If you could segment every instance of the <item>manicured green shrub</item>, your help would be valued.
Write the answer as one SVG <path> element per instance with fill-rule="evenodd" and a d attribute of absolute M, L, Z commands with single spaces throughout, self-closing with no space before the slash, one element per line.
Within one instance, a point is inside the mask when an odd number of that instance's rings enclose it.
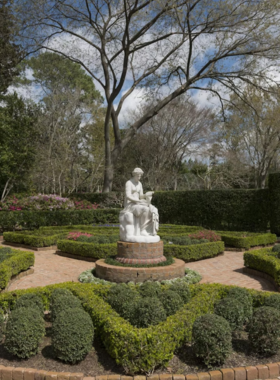
<path fill-rule="evenodd" d="M 157 283 L 149 281 L 145 282 L 139 287 L 139 292 L 142 297 L 159 297 L 162 292 L 161 286 Z"/>
<path fill-rule="evenodd" d="M 0 211 L 0 228 L 5 231 L 13 231 L 17 225 L 23 226 L 30 230 L 35 229 L 41 226 L 54 226 L 77 225 L 89 225 L 95 223 L 118 223 L 119 213 L 119 209 L 98 209 L 94 210 L 64 210 L 42 211 Z"/>
<path fill-rule="evenodd" d="M 10 313 L 6 327 L 5 340 L 4 345 L 8 352 L 18 357 L 23 359 L 28 358 L 37 353 L 39 344 L 41 339 L 45 335 L 45 330 L 44 321 L 38 309 L 36 308 L 28 308 L 24 307 L 22 308 L 18 308 L 14 310 Z"/>
<path fill-rule="evenodd" d="M 73 294 L 68 289 L 64 288 L 56 288 L 58 289 L 54 289 L 51 295 L 50 302 L 52 304 L 56 302 L 56 299 L 60 297 L 61 296 L 73 296 Z"/>
<path fill-rule="evenodd" d="M 8 247 L 1 247 L 0 250 L 0 254 L 1 256 L 4 255 L 11 253 L 12 253 L 12 248 Z"/>
<path fill-rule="evenodd" d="M 4 335 L 5 328 L 5 324 L 4 313 L 2 309 L 0 309 L 0 343 L 2 342 Z"/>
<path fill-rule="evenodd" d="M 219 301 L 215 306 L 215 314 L 219 315 L 227 320 L 230 326 L 232 331 L 239 330 L 243 328 L 243 325 L 245 321 L 244 310 L 243 304 L 237 299 L 233 297 L 227 297 Z"/>
<path fill-rule="evenodd" d="M 5 241 L 14 243 L 27 245 L 33 247 L 46 247 L 51 246 L 56 244 L 59 239 L 62 239 L 66 237 L 67 233 L 65 232 L 61 232 L 57 231 L 57 233 L 52 233 L 54 234 L 49 235 L 49 233 L 42 233 L 40 234 L 34 231 L 24 231 L 22 232 L 4 232 L 3 236 Z"/>
<path fill-rule="evenodd" d="M 272 252 L 275 252 L 279 255 L 276 257 L 280 258 L 280 244 L 276 244 L 274 247 L 273 245 Z"/>
<path fill-rule="evenodd" d="M 158 298 L 154 297 L 146 297 L 141 299 L 135 304 L 134 315 L 131 323 L 139 328 L 146 328 L 150 326 L 155 325 L 163 321 L 165 321 L 167 316 L 164 308 L 161 302 Z"/>
<path fill-rule="evenodd" d="M 254 246 L 263 245 L 267 245 L 272 244 L 276 242 L 277 238 L 275 234 L 267 233 L 256 233 L 232 231 L 217 231 L 220 235 L 226 246 L 238 248 L 250 249 L 250 247 Z"/>
<path fill-rule="evenodd" d="M 184 260 L 186 262 L 195 261 L 216 256 L 224 251 L 224 243 L 220 241 L 218 242 L 208 243 L 183 246 L 172 244 L 168 245 L 164 245 L 164 255 L 170 255 L 176 258 Z"/>
<path fill-rule="evenodd" d="M 170 286 L 169 289 L 169 290 L 173 291 L 178 294 L 182 299 L 184 304 L 186 304 L 188 302 L 189 302 L 191 295 L 190 291 L 189 286 L 186 282 L 178 281 Z"/>
<path fill-rule="evenodd" d="M 249 190 L 233 189 L 222 190 L 196 191 L 192 190 L 188 191 L 170 191 L 156 192 L 153 196 L 153 204 L 158 208 L 161 222 L 188 225 L 200 225 L 206 228 L 215 230 L 238 231 L 266 231 L 270 217 L 270 202 L 268 189 Z M 278 198 L 275 203 L 277 208 Z M 280 215 L 280 211 L 276 212 Z M 279 194 L 279 187 L 277 191 Z"/>
<path fill-rule="evenodd" d="M 280 261 L 278 257 L 277 258 L 278 252 L 272 252 L 272 248 L 263 248 L 263 249 L 246 252 L 244 254 L 244 264 L 245 266 L 259 271 L 267 274 L 271 276 L 279 287 L 280 285 Z"/>
<path fill-rule="evenodd" d="M 234 287 L 229 290 L 228 294 L 228 298 L 233 298 L 240 302 L 242 304 L 244 313 L 244 322 L 248 322 L 250 319 L 252 315 L 253 309 L 253 301 L 252 297 L 248 291 L 246 289 L 238 287 Z"/>
<path fill-rule="evenodd" d="M 197 357 L 201 358 L 208 367 L 218 364 L 222 364 L 232 351 L 232 344 L 231 329 L 229 323 L 221 316 L 213 314 L 206 314 L 199 317 L 194 323 L 192 331 L 193 335 L 193 345 L 194 351 Z"/>
<path fill-rule="evenodd" d="M 64 295 L 58 296 L 55 298 L 50 306 L 51 316 L 51 320 L 54 321 L 60 312 L 64 311 L 64 310 L 71 314 L 71 310 L 75 308 L 82 308 L 82 306 L 81 302 L 78 298 L 71 294 L 71 296 L 69 295 Z"/>
<path fill-rule="evenodd" d="M 11 257 L 14 253 L 13 253 L 11 248 L 7 247 L 3 248 L 1 248 L 0 251 L 0 263 L 1 263 Z"/>
<path fill-rule="evenodd" d="M 31 307 L 32 308 L 37 308 L 42 316 L 44 315 L 44 307 L 43 302 L 41 297 L 35 294 L 25 294 L 20 297 L 17 300 L 14 307 L 15 309 L 23 307 L 27 308 Z"/>
<path fill-rule="evenodd" d="M 12 276 L 16 275 L 21 272 L 30 268 L 34 263 L 34 252 L 28 252 L 17 250 L 12 250 L 12 253 L 8 253 L 8 257 L 0 263 L 0 289 L 4 289 L 8 284 Z"/>
<path fill-rule="evenodd" d="M 280 347 L 280 313 L 277 309 L 270 307 L 264 306 L 259 308 L 255 309 L 254 313 L 250 322 L 247 328 L 250 345 L 253 351 L 259 354 L 266 356 L 272 355 L 276 353 Z"/>
<path fill-rule="evenodd" d="M 272 307 L 280 311 L 280 294 L 272 294 L 271 296 L 265 299 L 264 306 L 267 306 Z"/>
<path fill-rule="evenodd" d="M 69 310 L 64 310 L 59 313 L 53 323 L 52 328 L 52 343 L 56 357 L 61 360 L 73 364 L 82 360 L 88 354 L 92 347 L 94 332 L 93 324 L 89 315 L 83 310 L 79 308 L 73 308 L 70 313 Z"/>
<path fill-rule="evenodd" d="M 108 257 L 113 256 L 117 254 L 117 247 L 116 243 L 108 244 L 99 244 L 82 242 L 67 240 L 60 240 L 57 244 L 58 249 L 64 252 L 85 257 L 89 257 L 97 259 L 102 259 Z"/>
<path fill-rule="evenodd" d="M 171 290 L 166 290 L 160 294 L 159 298 L 166 312 L 166 315 L 169 316 L 174 314 L 184 305 L 184 301 L 182 299 L 179 294 Z"/>
<path fill-rule="evenodd" d="M 111 286 L 109 290 L 107 295 L 106 300 L 109 304 L 120 316 L 129 321 L 133 321 L 134 317 L 135 310 L 135 306 L 140 299 L 138 292 L 134 289 L 125 284 L 117 284 Z"/>

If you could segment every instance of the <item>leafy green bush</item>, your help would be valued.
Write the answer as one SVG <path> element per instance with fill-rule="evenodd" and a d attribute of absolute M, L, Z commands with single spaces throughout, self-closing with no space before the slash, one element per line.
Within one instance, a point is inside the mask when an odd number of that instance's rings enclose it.
<path fill-rule="evenodd" d="M 62 295 L 58 296 L 55 298 L 50 306 L 51 316 L 52 321 L 54 321 L 60 312 L 68 310 L 68 313 L 72 314 L 71 313 L 71 309 L 78 308 L 82 309 L 82 305 L 81 302 L 78 298 L 71 294 L 71 296 L 69 295 Z"/>
<path fill-rule="evenodd" d="M 43 303 L 42 298 L 35 294 L 24 294 L 18 298 L 15 304 L 15 309 L 23 307 L 28 308 L 30 307 L 34 309 L 37 308 L 42 316 L 44 315 L 44 307 Z"/>
<path fill-rule="evenodd" d="M 191 295 L 189 287 L 187 283 L 186 282 L 178 281 L 170 286 L 169 289 L 169 290 L 173 291 L 178 294 L 182 299 L 184 304 L 186 304 L 188 302 L 189 302 Z"/>
<path fill-rule="evenodd" d="M 159 298 L 166 312 L 166 315 L 169 316 L 175 314 L 184 304 L 184 302 L 180 296 L 180 295 L 175 292 L 171 290 L 166 290 L 160 294 Z"/>
<path fill-rule="evenodd" d="M 102 259 L 108 257 L 113 256 L 117 254 L 116 243 L 108 244 L 99 244 L 83 242 L 67 240 L 60 240 L 57 244 L 58 249 L 64 252 L 84 257 L 89 257 L 97 259 Z"/>
<path fill-rule="evenodd" d="M 34 263 L 34 252 L 28 252 L 17 250 L 12 250 L 11 254 L 8 253 L 8 257 L 4 261 L 0 262 L 0 289 L 4 289 L 8 284 L 12 276 L 16 275 L 22 271 L 29 269 Z"/>
<path fill-rule="evenodd" d="M 277 244 L 273 246 L 272 251 L 273 252 L 277 252 L 279 255 L 280 251 L 280 244 Z"/>
<path fill-rule="evenodd" d="M 253 246 L 273 244 L 277 239 L 276 234 L 266 233 L 257 233 L 230 231 L 217 231 L 220 235 L 226 246 L 240 248 L 249 249 Z"/>
<path fill-rule="evenodd" d="M 184 260 L 186 262 L 195 261 L 216 256 L 224 251 L 224 243 L 220 241 L 217 242 L 198 244 L 183 246 L 172 244 L 168 245 L 164 245 L 164 255 L 170 255 L 176 258 Z"/>
<path fill-rule="evenodd" d="M 2 342 L 4 335 L 5 328 L 5 324 L 4 313 L 2 309 L 0 309 L 0 343 Z"/>
<path fill-rule="evenodd" d="M 264 306 L 267 306 L 272 307 L 280 311 L 280 294 L 272 294 L 271 296 L 265 299 Z"/>
<path fill-rule="evenodd" d="M 0 255 L 4 255 L 12 253 L 12 248 L 8 247 L 1 247 L 0 250 Z"/>
<path fill-rule="evenodd" d="M 62 288 L 58 288 L 54 289 L 51 295 L 50 302 L 52 304 L 57 301 L 55 300 L 61 296 L 72 296 L 73 294 L 68 289 Z"/>
<path fill-rule="evenodd" d="M 219 315 L 227 320 L 230 326 L 232 331 L 239 330 L 243 328 L 243 326 L 245 319 L 244 313 L 244 309 L 243 305 L 239 300 L 232 297 L 227 297 L 219 301 L 215 306 L 215 314 Z"/>
<path fill-rule="evenodd" d="M 280 311 L 274 308 L 266 306 L 255 309 L 252 319 L 247 327 L 248 337 L 252 350 L 257 353 L 266 356 L 272 355 L 276 353 L 280 347 Z"/>
<path fill-rule="evenodd" d="M 199 239 L 191 238 L 188 236 L 178 236 L 174 235 L 176 236 L 164 236 L 162 240 L 163 240 L 164 244 L 168 244 L 183 245 L 185 246 L 190 245 L 207 243 L 210 241 L 206 239 Z"/>
<path fill-rule="evenodd" d="M 11 248 L 7 247 L 3 248 L 0 249 L 0 263 L 1 263 L 12 256 L 15 253 L 13 253 Z"/>
<path fill-rule="evenodd" d="M 160 284 L 158 283 L 147 281 L 148 282 L 144 282 L 139 288 L 139 292 L 142 297 L 158 297 L 161 295 L 162 291 Z"/>
<path fill-rule="evenodd" d="M 248 291 L 246 289 L 238 287 L 234 287 L 229 290 L 228 294 L 228 298 L 233 298 L 240 302 L 242 304 L 244 313 L 244 322 L 248 322 L 250 319 L 252 315 L 253 309 L 253 301 L 252 297 Z"/>
<path fill-rule="evenodd" d="M 44 321 L 38 309 L 36 308 L 28 308 L 24 307 L 13 310 L 9 316 L 8 321 L 6 326 L 5 341 L 4 345 L 7 350 L 12 354 L 20 358 L 28 358 L 37 353 L 40 340 L 45 335 L 45 330 Z"/>
<path fill-rule="evenodd" d="M 161 302 L 158 298 L 154 297 L 146 297 L 139 300 L 135 305 L 134 314 L 131 323 L 139 328 L 146 328 L 152 325 L 156 325 L 161 322 L 166 320 L 166 313 L 164 308 Z"/>
<path fill-rule="evenodd" d="M 40 231 L 31 231 L 9 232 L 4 232 L 3 236 L 5 241 L 20 244 L 28 245 L 34 247 L 46 247 L 51 246 L 56 244 L 58 240 L 66 237 L 67 233 L 62 231 L 57 230 L 56 232 Z"/>
<path fill-rule="evenodd" d="M 88 353 L 91 349 L 93 340 L 94 330 L 92 321 L 89 315 L 83 309 L 77 308 L 73 308 L 70 313 L 69 310 L 64 310 L 59 313 L 53 323 L 52 328 L 52 343 L 56 357 L 61 360 L 73 364 L 82 360 Z"/>
<path fill-rule="evenodd" d="M 232 344 L 231 329 L 229 323 L 221 316 L 213 314 L 205 314 L 196 319 L 193 325 L 192 333 L 193 335 L 193 346 L 196 356 L 202 359 L 205 364 L 209 367 L 218 364 L 222 364 L 227 357 L 229 356 L 232 350 Z"/>
<path fill-rule="evenodd" d="M 130 321 L 132 321 L 134 317 L 135 304 L 140 300 L 140 296 L 136 290 L 131 288 L 125 284 L 117 284 L 111 286 L 109 290 L 107 295 L 106 300 L 117 313 L 124 318 Z"/>

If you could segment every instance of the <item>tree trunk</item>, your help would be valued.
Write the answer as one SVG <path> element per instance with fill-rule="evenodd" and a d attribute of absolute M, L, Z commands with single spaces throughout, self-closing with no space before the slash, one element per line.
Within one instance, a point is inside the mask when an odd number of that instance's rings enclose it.
<path fill-rule="evenodd" d="M 103 192 L 106 193 L 112 191 L 113 180 L 114 172 L 114 167 L 112 159 L 111 145 L 110 140 L 110 121 L 111 109 L 113 106 L 112 104 L 108 105 L 106 113 L 104 128 L 105 148 L 105 166 L 104 173 Z"/>

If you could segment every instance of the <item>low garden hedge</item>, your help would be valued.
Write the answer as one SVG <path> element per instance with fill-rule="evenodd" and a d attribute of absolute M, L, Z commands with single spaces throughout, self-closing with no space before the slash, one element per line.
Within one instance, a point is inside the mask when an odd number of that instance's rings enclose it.
<path fill-rule="evenodd" d="M 225 248 L 224 243 L 225 242 L 220 241 L 216 242 L 212 242 L 200 244 L 189 245 L 187 246 L 171 244 L 169 245 L 164 245 L 164 255 L 171 255 L 176 258 L 181 259 L 187 262 L 195 261 L 212 257 L 214 257 L 223 252 Z"/>
<path fill-rule="evenodd" d="M 206 258 L 213 257 L 224 251 L 224 243 L 220 241 L 218 242 L 206 243 L 186 246 L 173 244 L 171 245 L 164 245 L 164 255 L 172 255 L 173 257 L 181 259 L 187 262 L 192 261 L 200 260 Z M 97 259 L 102 259 L 108 257 L 117 255 L 117 247 L 116 243 L 108 244 L 103 244 L 87 243 L 64 239 L 66 240 L 59 240 L 57 244 L 57 248 L 62 251 L 68 253 L 85 257 L 89 257 Z"/>
<path fill-rule="evenodd" d="M 272 248 L 265 248 L 257 250 L 244 253 L 244 264 L 245 266 L 265 273 L 269 275 L 274 279 L 278 286 L 280 286 L 280 259 L 277 257 L 278 253 L 276 252 L 272 252 Z"/>
<path fill-rule="evenodd" d="M 274 244 L 277 240 L 277 236 L 275 234 L 267 233 L 254 233 L 242 232 L 220 231 L 215 231 L 220 235 L 226 246 L 239 248 L 250 249 L 250 247 L 254 246 Z"/>
<path fill-rule="evenodd" d="M 53 290 L 59 288 L 67 288 L 82 301 L 82 305 L 92 319 L 95 330 L 95 335 L 99 337 L 104 345 L 106 350 L 127 373 L 150 372 L 157 366 L 166 364 L 172 357 L 175 350 L 184 344 L 191 343 L 193 323 L 198 317 L 207 313 L 213 313 L 215 303 L 227 294 L 233 287 L 219 284 L 212 284 L 190 285 L 192 298 L 189 303 L 185 305 L 176 313 L 157 325 L 139 329 L 134 327 L 118 315 L 103 298 L 108 292 L 110 285 L 103 285 L 67 283 L 4 293 L 0 294 L 0 308 L 7 311 L 13 307 L 17 298 L 26 293 L 35 293 L 41 297 L 47 311 Z M 271 293 L 254 290 L 248 290 L 253 297 L 253 303 L 255 307 L 262 306 Z"/>
<path fill-rule="evenodd" d="M 1 263 L 0 264 L 0 289 L 5 289 L 8 284 L 12 276 L 16 275 L 34 265 L 35 258 L 33 252 L 28 252 L 16 250 L 12 250 L 12 255 Z"/>
<path fill-rule="evenodd" d="M 76 225 L 80 224 L 89 225 L 95 223 L 119 223 L 119 209 L 97 209 L 95 210 L 64 210 L 42 211 L 29 211 L 25 210 L 21 211 L 0 211 L 0 229 L 3 231 L 13 231 L 15 228 L 20 227 L 27 229 L 35 229 L 41 226 L 51 226 Z"/>
<path fill-rule="evenodd" d="M 4 232 L 3 235 L 5 242 L 15 243 L 28 245 L 34 247 L 46 247 L 51 246 L 56 244 L 58 240 L 67 237 L 67 232 L 59 231 L 53 232 L 49 232 L 45 231 L 40 234 L 36 231 L 22 231 L 20 232 Z"/>

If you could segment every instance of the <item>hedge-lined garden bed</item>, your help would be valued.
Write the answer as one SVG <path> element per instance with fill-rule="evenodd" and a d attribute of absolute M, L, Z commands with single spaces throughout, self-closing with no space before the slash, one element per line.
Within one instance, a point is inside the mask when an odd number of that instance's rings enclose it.
<path fill-rule="evenodd" d="M 199 260 L 216 256 L 224 251 L 224 242 L 213 242 L 211 243 L 206 243 L 190 245 L 186 246 L 182 245 L 174 245 L 176 244 L 168 245 L 164 245 L 164 254 L 169 256 L 171 255 L 176 258 L 181 259 L 187 262 Z M 102 244 L 88 243 L 63 239 L 65 240 L 58 240 L 57 247 L 60 251 L 83 257 L 88 257 L 96 259 L 101 259 L 117 255 L 117 247 L 116 243 L 108 244 Z"/>
<path fill-rule="evenodd" d="M 43 233 L 39 231 L 31 231 L 9 232 L 4 232 L 3 236 L 5 242 L 12 243 L 27 245 L 31 247 L 48 247 L 56 244 L 58 240 L 67 237 L 67 232 L 57 230 L 55 231 L 44 231 Z"/>
<path fill-rule="evenodd" d="M 267 233 L 256 233 L 242 232 L 220 231 L 215 231 L 220 235 L 226 246 L 231 247 L 249 249 L 254 246 L 267 245 L 273 244 L 277 241 L 277 237 L 275 234 Z"/>
<path fill-rule="evenodd" d="M 272 277 L 277 285 L 280 286 L 280 260 L 278 257 L 278 253 L 272 251 L 272 248 L 265 248 L 257 250 L 244 253 L 244 266 L 265 273 Z"/>
<path fill-rule="evenodd" d="M 19 274 L 19 273 L 28 269 L 34 265 L 34 252 L 26 252 L 18 250 L 7 248 L 2 248 L 0 251 L 0 289 L 2 290 L 6 288 L 8 284 L 12 277 Z M 8 252 L 4 255 L 2 262 L 1 257 L 1 252 Z"/>

